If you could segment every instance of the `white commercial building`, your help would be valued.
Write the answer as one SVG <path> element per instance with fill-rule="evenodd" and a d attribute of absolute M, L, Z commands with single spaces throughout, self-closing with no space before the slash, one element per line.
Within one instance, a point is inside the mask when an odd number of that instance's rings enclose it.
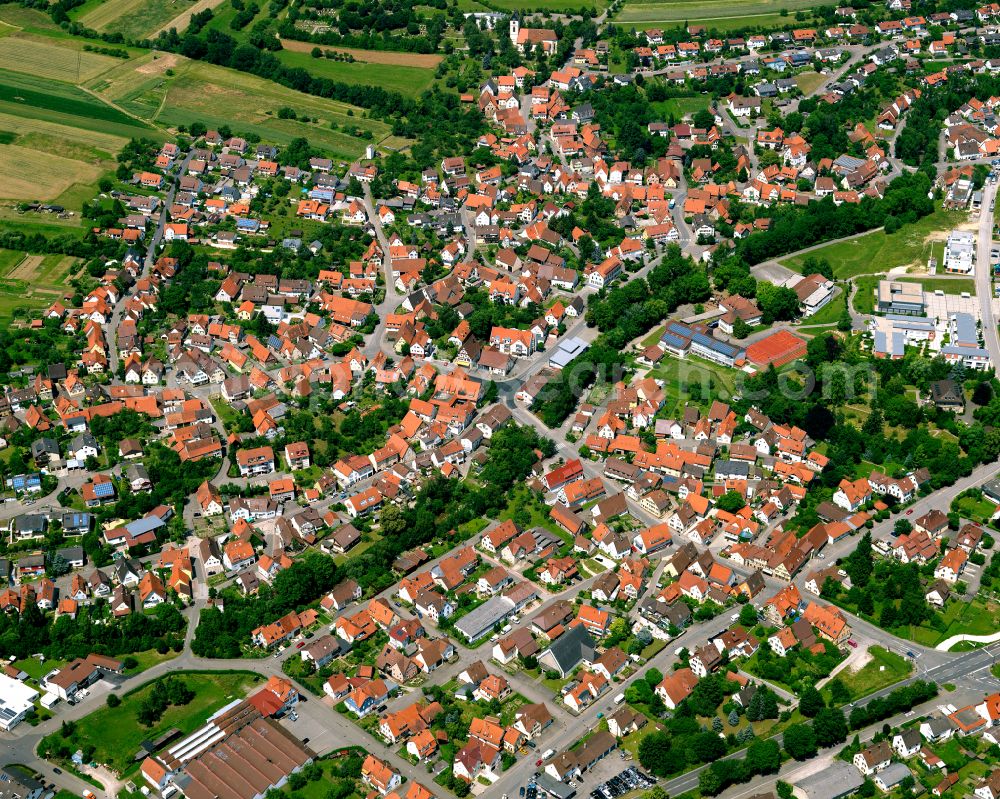
<path fill-rule="evenodd" d="M 976 257 L 976 238 L 974 233 L 970 231 L 953 230 L 948 237 L 944 252 L 944 265 L 946 272 L 957 274 L 971 274 L 974 269 Z"/>
<path fill-rule="evenodd" d="M 33 709 L 33 703 L 39 696 L 39 692 L 18 680 L 17 680 L 0 673 L 0 729 L 10 731 L 28 715 Z"/>

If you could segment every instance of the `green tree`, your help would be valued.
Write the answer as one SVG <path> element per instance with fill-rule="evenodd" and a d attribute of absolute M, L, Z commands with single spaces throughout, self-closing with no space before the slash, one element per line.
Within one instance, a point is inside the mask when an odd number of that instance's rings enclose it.
<path fill-rule="evenodd" d="M 817 751 L 816 737 L 812 728 L 806 724 L 793 724 L 786 729 L 783 735 L 783 745 L 785 750 L 793 759 L 801 761 L 806 760 L 814 756 Z"/>
<path fill-rule="evenodd" d="M 801 713 L 808 718 L 814 718 L 825 705 L 823 698 L 819 691 L 813 685 L 809 685 L 802 691 L 799 704 L 799 708 Z"/>
<path fill-rule="evenodd" d="M 818 712 L 813 721 L 814 730 L 817 743 L 822 747 L 833 746 L 847 740 L 848 726 L 842 711 L 838 708 L 824 708 Z"/>
<path fill-rule="evenodd" d="M 733 324 L 733 334 L 734 338 L 741 340 L 746 338 L 753 330 L 751 326 L 741 318 L 737 317 Z"/>
<path fill-rule="evenodd" d="M 739 615 L 739 621 L 742 626 L 749 628 L 754 627 L 757 623 L 757 612 L 753 605 L 747 602 L 741 609 Z"/>
<path fill-rule="evenodd" d="M 730 513 L 734 513 L 740 510 L 746 505 L 746 501 L 742 494 L 736 491 L 729 491 L 718 499 L 716 504 L 719 509 Z"/>

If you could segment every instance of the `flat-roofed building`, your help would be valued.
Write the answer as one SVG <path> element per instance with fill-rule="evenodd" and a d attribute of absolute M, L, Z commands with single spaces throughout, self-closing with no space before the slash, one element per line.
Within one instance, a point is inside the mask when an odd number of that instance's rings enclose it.
<path fill-rule="evenodd" d="M 923 290 L 920 283 L 892 280 L 882 280 L 878 283 L 876 310 L 881 313 L 889 313 L 913 316 L 923 316 L 925 312 L 925 306 Z"/>

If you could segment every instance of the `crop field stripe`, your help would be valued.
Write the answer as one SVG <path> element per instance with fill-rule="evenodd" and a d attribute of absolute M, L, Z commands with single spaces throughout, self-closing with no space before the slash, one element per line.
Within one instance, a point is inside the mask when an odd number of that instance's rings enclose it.
<path fill-rule="evenodd" d="M 354 57 L 356 61 L 377 64 L 390 64 L 403 67 L 411 67 L 433 69 L 444 59 L 440 55 L 378 50 L 368 50 L 346 47 L 321 45 L 320 49 L 349 54 Z M 316 45 L 309 42 L 298 41 L 289 39 L 281 39 L 282 46 L 286 50 L 293 52 L 310 53 Z"/>
<path fill-rule="evenodd" d="M 0 112 L 0 130 L 15 132 L 20 137 L 35 135 L 43 135 L 54 136 L 68 140 L 74 140 L 83 145 L 102 150 L 113 155 L 127 143 L 126 137 L 78 128 L 57 123 Z"/>
<path fill-rule="evenodd" d="M 61 85 L 50 80 L 35 81 L 0 68 L 0 100 L 59 112 L 66 115 L 133 125 L 137 123 L 129 117 L 79 89 L 65 84 Z"/>
<path fill-rule="evenodd" d="M 23 33 L 0 37 L 0 69 L 5 69 L 39 77 L 73 83 L 89 80 L 118 65 L 120 59 L 56 44 Z"/>
<path fill-rule="evenodd" d="M 53 200 L 76 183 L 94 183 L 104 171 L 99 167 L 59 156 L 40 152 L 15 145 L 0 145 L 0 174 L 4 175 L 4 180 L 0 182 L 0 198 L 21 200 Z"/>
<path fill-rule="evenodd" d="M 282 51 L 279 55 L 280 60 L 288 66 L 302 68 L 314 75 L 329 78 L 343 83 L 378 86 L 410 96 L 415 96 L 430 86 L 434 78 L 434 71 L 428 68 L 375 63 L 357 62 L 353 63 L 322 58 L 316 59 L 305 53 L 286 51 Z"/>
<path fill-rule="evenodd" d="M 160 32 L 168 32 L 171 28 L 175 28 L 180 33 L 184 31 L 188 26 L 193 15 L 201 12 L 207 9 L 214 9 L 221 4 L 224 0 L 199 0 L 197 2 L 171 19 L 155 31 L 148 33 L 149 38 L 156 38 Z"/>
<path fill-rule="evenodd" d="M 783 10 L 789 11 L 808 10 L 814 6 L 813 0 L 754 0 L 744 3 L 733 3 L 722 0 L 709 0 L 705 2 L 692 2 L 692 0 L 680 0 L 676 2 L 651 3 L 647 2 L 637 3 L 627 2 L 616 21 L 622 24 L 631 24 L 639 22 L 679 21 L 696 19 L 700 21 L 716 19 L 761 17 L 778 14 Z"/>
<path fill-rule="evenodd" d="M 107 0 L 88 13 L 82 15 L 78 20 L 81 24 L 99 31 L 105 29 L 126 14 L 133 12 L 142 6 L 145 0 Z"/>

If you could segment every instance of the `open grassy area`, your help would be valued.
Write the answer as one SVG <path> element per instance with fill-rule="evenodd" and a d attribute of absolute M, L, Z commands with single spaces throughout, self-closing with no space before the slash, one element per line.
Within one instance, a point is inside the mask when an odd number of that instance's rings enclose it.
<path fill-rule="evenodd" d="M 15 137 L 11 143 L 28 148 L 85 161 L 112 161 L 114 156 L 124 145 L 127 141 L 124 137 L 72 127 L 58 123 L 38 119 L 20 118 L 8 113 L 0 113 L 0 132 L 13 134 Z"/>
<path fill-rule="evenodd" d="M 806 254 L 784 259 L 780 263 L 796 272 L 800 272 L 802 264 L 808 257 L 827 260 L 831 264 L 835 277 L 840 279 L 879 272 L 883 273 L 897 267 L 908 266 L 925 266 L 937 239 L 943 239 L 947 232 L 966 219 L 968 215 L 959 211 L 946 211 L 938 209 L 932 214 L 891 234 L 879 230 L 849 240 L 831 243 Z"/>
<path fill-rule="evenodd" d="M 653 103 L 653 107 L 660 113 L 663 121 L 667 121 L 671 115 L 678 121 L 684 117 L 693 114 L 697 111 L 708 108 L 710 99 L 707 95 L 698 95 L 691 97 L 679 97 Z"/>
<path fill-rule="evenodd" d="M 154 726 L 146 728 L 137 719 L 137 710 L 153 689 L 154 682 L 122 696 L 122 704 L 115 708 L 103 707 L 88 715 L 77 724 L 70 741 L 79 746 L 94 745 L 96 762 L 104 763 L 124 776 L 139 766 L 132 758 L 143 740 L 152 740 L 175 726 L 185 734 L 195 731 L 214 712 L 232 700 L 241 698 L 262 678 L 249 672 L 179 672 L 172 676 L 182 680 L 195 695 L 191 702 L 182 706 L 170 706 Z M 57 731 L 51 737 L 58 742 L 62 735 Z"/>
<path fill-rule="evenodd" d="M 174 659 L 180 654 L 169 649 L 166 653 L 162 654 L 153 649 L 143 652 L 136 653 L 132 656 L 138 661 L 136 667 L 125 672 L 131 675 L 140 673 L 162 662 Z"/>
<path fill-rule="evenodd" d="M 180 32 L 186 30 L 193 16 L 207 10 L 216 8 L 223 0 L 198 0 L 192 4 L 186 4 L 183 0 L 179 0 L 173 4 L 176 15 L 163 22 L 158 28 L 148 31 L 147 36 L 151 39 L 155 38 L 162 32 L 166 32 L 174 29 Z M 263 8 L 260 13 L 267 13 Z"/>
<path fill-rule="evenodd" d="M 983 524 L 987 524 L 998 510 L 997 506 L 984 497 L 965 496 L 952 502 L 952 510 L 956 510 L 962 517 Z"/>
<path fill-rule="evenodd" d="M 657 367 L 649 371 L 649 376 L 665 381 L 664 388 L 666 395 L 664 413 L 665 418 L 676 418 L 689 402 L 707 406 L 714 399 L 728 400 L 734 396 L 737 376 L 735 371 L 714 363 L 692 356 L 682 359 L 676 359 L 668 356 L 663 359 Z"/>
<path fill-rule="evenodd" d="M 60 28 L 56 25 L 51 16 L 39 10 L 25 7 L 14 3 L 0 5 L 0 21 L 5 25 L 31 32 L 61 32 Z"/>
<path fill-rule="evenodd" d="M 65 661 L 53 660 L 48 660 L 42 661 L 34 657 L 30 657 L 17 661 L 13 664 L 15 668 L 23 671 L 36 681 L 40 681 L 48 673 L 65 665 Z"/>
<path fill-rule="evenodd" d="M 305 137 L 316 147 L 347 160 L 360 156 L 368 142 L 383 142 L 391 133 L 385 123 L 363 117 L 363 111 L 347 104 L 300 93 L 254 76 L 172 55 L 155 58 L 151 56 L 124 64 L 103 76 L 90 87 L 104 97 L 148 122 L 168 127 L 200 121 L 211 127 L 230 125 L 235 132 L 258 135 L 264 140 L 285 144 L 298 137 Z M 285 107 L 316 121 L 307 123 L 294 119 L 279 119 L 276 111 Z M 345 127 L 371 137 L 363 138 L 345 131 Z"/>
<path fill-rule="evenodd" d="M 282 50 L 279 54 L 280 60 L 288 66 L 302 68 L 315 75 L 346 83 L 372 85 L 399 92 L 408 96 L 416 96 L 430 86 L 434 78 L 434 70 L 429 68 L 378 63 L 352 62 L 339 61 L 325 58 L 314 58 L 307 53 Z"/>
<path fill-rule="evenodd" d="M 1000 610 L 1000 604 L 977 596 L 970 602 L 958 600 L 950 600 L 942 612 L 943 620 L 947 626 L 943 633 L 939 633 L 935 630 L 920 628 L 911 629 L 912 639 L 926 645 L 935 645 L 952 636 L 961 634 L 976 635 L 988 635 L 996 632 L 995 618 Z"/>
<path fill-rule="evenodd" d="M 836 677 L 846 686 L 853 700 L 868 695 L 908 677 L 912 671 L 912 665 L 906 658 L 877 646 L 871 646 L 868 651 L 873 659 L 858 671 L 843 670 Z"/>
<path fill-rule="evenodd" d="M 912 625 L 891 628 L 891 632 L 898 637 L 910 640 L 927 647 L 934 647 L 941 642 L 955 635 L 988 635 L 996 632 L 995 618 L 1000 610 L 1000 603 L 977 595 L 969 601 L 955 598 L 949 600 L 944 609 L 936 613 L 937 621 L 933 627 L 928 621 L 918 626 Z M 845 600 L 844 594 L 834 600 L 835 603 L 873 623 L 877 623 L 877 616 L 868 616 L 859 613 L 857 608 Z M 876 602 L 876 615 L 880 607 Z"/>
<path fill-rule="evenodd" d="M 615 22 L 624 26 L 641 28 L 661 26 L 675 26 L 685 22 L 702 24 L 719 29 L 753 25 L 775 24 L 774 19 L 782 19 L 787 27 L 794 23 L 794 17 L 781 17 L 781 11 L 808 10 L 816 5 L 808 0 L 748 0 L 736 4 L 722 0 L 665 0 L 655 1 L 645 0 L 641 2 L 627 2 Z"/>
<path fill-rule="evenodd" d="M 814 71 L 810 69 L 800 73 L 794 77 L 798 88 L 805 94 L 810 94 L 823 84 L 827 77 L 818 72 Z"/>
<path fill-rule="evenodd" d="M 523 529 L 538 527 L 543 528 L 567 543 L 571 543 L 572 539 L 567 532 L 553 521 L 549 515 L 549 508 L 538 499 L 536 495 L 528 491 L 522 486 L 515 489 L 510 495 L 508 506 L 498 517 L 501 522 L 510 519 L 517 520 Z"/>

